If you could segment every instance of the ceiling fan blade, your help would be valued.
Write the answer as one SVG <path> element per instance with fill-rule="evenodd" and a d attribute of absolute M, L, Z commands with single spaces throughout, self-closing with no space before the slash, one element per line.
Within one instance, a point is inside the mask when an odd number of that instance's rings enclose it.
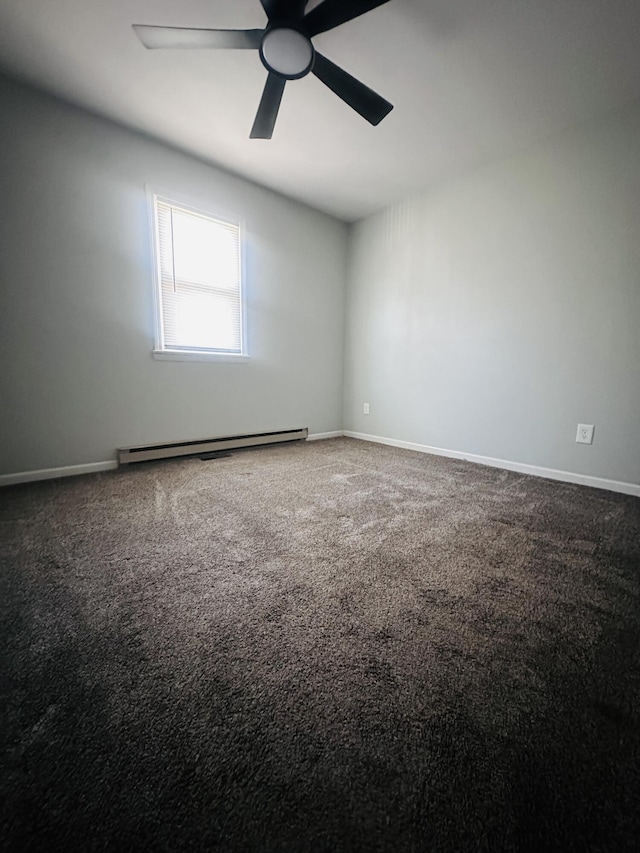
<path fill-rule="evenodd" d="M 311 37 L 334 28 L 366 13 L 390 1 L 388 0 L 324 0 L 324 2 L 317 6 L 306 15 L 303 21 L 305 32 Z"/>
<path fill-rule="evenodd" d="M 245 30 L 230 30 L 208 29 L 182 28 L 140 25 L 133 25 L 133 28 L 143 45 L 149 49 L 180 49 L 185 48 L 194 49 L 259 49 L 264 30 L 259 29 Z"/>
<path fill-rule="evenodd" d="M 281 20 L 300 20 L 303 16 L 308 0 L 260 0 L 270 22 Z"/>
<path fill-rule="evenodd" d="M 285 86 L 286 80 L 278 75 L 270 73 L 267 79 L 256 117 L 251 131 L 250 138 L 255 139 L 271 139 Z"/>
<path fill-rule="evenodd" d="M 393 105 L 338 66 L 320 54 L 316 52 L 313 73 L 340 98 L 373 125 L 378 125 L 387 115 L 393 109 Z"/>

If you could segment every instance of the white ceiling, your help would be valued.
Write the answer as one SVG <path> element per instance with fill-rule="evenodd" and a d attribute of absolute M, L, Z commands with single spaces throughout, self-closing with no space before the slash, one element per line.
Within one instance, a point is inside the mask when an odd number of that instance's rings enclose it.
<path fill-rule="evenodd" d="M 480 164 L 510 155 L 557 131 L 640 97 L 640 0 L 395 0 L 314 40 L 318 49 L 395 104 L 395 110 L 376 128 L 370 126 L 312 76 L 288 84 L 272 141 L 248 139 L 266 75 L 255 51 L 147 51 L 131 30 L 131 23 L 221 28 L 259 28 L 267 21 L 258 0 L 0 0 L 0 66 L 12 75 L 76 103 L 349 221 Z"/>

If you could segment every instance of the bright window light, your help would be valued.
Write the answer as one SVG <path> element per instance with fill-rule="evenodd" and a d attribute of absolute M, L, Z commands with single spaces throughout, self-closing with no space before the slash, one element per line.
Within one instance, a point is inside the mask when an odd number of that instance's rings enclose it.
<path fill-rule="evenodd" d="M 226 221 L 156 196 L 155 213 L 158 278 L 159 351 L 168 351 L 240 355 L 244 353 L 240 225 Z"/>

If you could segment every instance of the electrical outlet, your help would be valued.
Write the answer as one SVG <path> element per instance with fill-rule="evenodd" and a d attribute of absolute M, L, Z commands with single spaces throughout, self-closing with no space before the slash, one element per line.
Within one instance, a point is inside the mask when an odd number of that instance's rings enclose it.
<path fill-rule="evenodd" d="M 576 443 L 593 444 L 594 429 L 594 425 L 583 424 L 579 424 L 577 430 Z"/>
<path fill-rule="evenodd" d="M 363 406 L 363 414 L 365 415 L 369 415 L 370 413 L 370 407 L 369 403 L 364 403 Z"/>

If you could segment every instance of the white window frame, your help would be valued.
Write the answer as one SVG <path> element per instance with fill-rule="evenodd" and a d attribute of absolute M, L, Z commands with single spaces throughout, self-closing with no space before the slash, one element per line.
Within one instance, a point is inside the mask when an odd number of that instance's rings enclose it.
<path fill-rule="evenodd" d="M 160 361 L 207 362 L 234 362 L 241 363 L 249 361 L 247 342 L 247 313 L 245 259 L 245 224 L 242 218 L 227 211 L 213 210 L 205 204 L 188 198 L 181 194 L 170 193 L 146 187 L 152 238 L 152 244 L 155 340 L 152 352 L 153 358 Z M 164 346 L 164 330 L 162 314 L 162 292 L 158 224 L 156 206 L 157 202 L 162 202 L 179 207 L 191 212 L 238 227 L 239 232 L 240 300 L 240 319 L 241 353 L 233 353 L 195 349 L 172 349 Z"/>

